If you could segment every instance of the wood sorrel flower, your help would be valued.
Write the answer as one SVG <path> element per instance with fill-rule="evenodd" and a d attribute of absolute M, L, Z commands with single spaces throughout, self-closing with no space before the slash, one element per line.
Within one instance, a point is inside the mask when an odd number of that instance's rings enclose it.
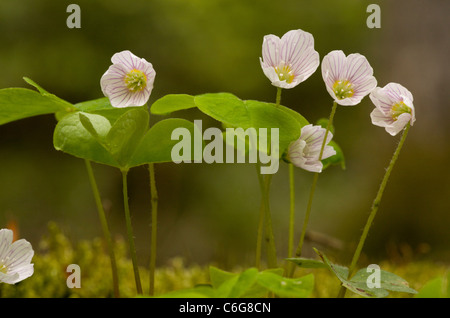
<path fill-rule="evenodd" d="M 322 163 L 319 159 L 322 145 L 325 137 L 326 129 L 325 129 L 318 125 L 314 126 L 310 124 L 301 128 L 301 134 L 300 138 L 290 144 L 287 152 L 286 159 L 296 166 L 312 172 L 321 172 L 323 167 Z M 327 145 L 333 137 L 331 132 L 328 132 L 326 143 L 323 152 L 321 160 L 332 156 L 336 154 L 336 152 L 332 146 Z"/>
<path fill-rule="evenodd" d="M 30 263 L 33 256 L 34 252 L 30 243 L 23 238 L 12 243 L 13 237 L 13 231 L 8 229 L 0 229 L 0 282 L 11 284 L 14 284 L 31 276 L 34 272 L 34 265 Z"/>
<path fill-rule="evenodd" d="M 409 90 L 397 83 L 389 83 L 383 88 L 378 87 L 373 90 L 369 96 L 376 108 L 370 113 L 372 123 L 377 126 L 384 127 L 387 132 L 393 136 L 394 136 L 404 128 L 408 122 L 413 125 L 415 121 L 415 112 L 413 104 L 413 97 Z"/>
<path fill-rule="evenodd" d="M 142 106 L 147 102 L 151 93 L 156 73 L 152 65 L 144 59 L 139 58 L 127 50 L 114 54 L 111 60 L 113 63 L 102 77 L 100 82 L 102 90 L 105 96 L 109 98 L 112 106 L 117 107 Z"/>
<path fill-rule="evenodd" d="M 271 34 L 264 36 L 262 48 L 262 60 L 260 57 L 260 62 L 264 73 L 270 80 L 274 86 L 281 88 L 292 88 L 304 81 L 315 72 L 320 63 L 318 52 L 314 50 L 314 38 L 310 33 L 300 30 L 292 30 L 283 35 L 281 39 L 277 36 Z"/>
<path fill-rule="evenodd" d="M 377 82 L 373 74 L 373 70 L 366 58 L 362 55 L 357 53 L 351 54 L 346 57 L 344 53 L 338 49 L 329 53 L 323 58 L 322 65 L 322 75 L 326 85 L 327 90 L 337 104 L 345 106 L 352 106 L 357 104 L 376 87 Z"/>

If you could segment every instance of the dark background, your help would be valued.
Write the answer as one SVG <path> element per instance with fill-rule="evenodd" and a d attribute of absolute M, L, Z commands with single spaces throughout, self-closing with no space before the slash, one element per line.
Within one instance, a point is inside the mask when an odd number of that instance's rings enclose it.
<path fill-rule="evenodd" d="M 157 73 L 150 103 L 169 93 L 198 94 L 212 92 L 230 92 L 241 98 L 274 102 L 276 91 L 262 72 L 259 61 L 263 36 L 269 34 L 282 35 L 293 28 L 312 32 L 321 60 L 330 50 L 341 49 L 347 54 L 357 52 L 367 56 L 380 86 L 397 81 L 413 93 L 417 121 L 411 130 L 391 178 L 364 250 L 371 259 L 424 257 L 438 261 L 450 261 L 449 241 L 450 237 L 449 106 L 449 28 L 448 15 L 450 4 L 447 0 L 343 1 L 192 0 L 76 1 L 81 8 L 81 29 L 69 29 L 66 25 L 68 1 L 40 0 L 2 1 L 0 5 L 0 87 L 28 87 L 21 77 L 29 77 L 51 92 L 73 103 L 101 97 L 100 79 L 111 63 L 110 58 L 116 52 L 127 49 L 152 63 Z M 197 263 L 215 262 L 227 266 L 253 263 L 260 198 L 255 168 L 247 164 L 178 164 L 169 163 L 155 165 L 159 198 L 158 262 L 162 264 L 169 258 L 180 256 Z M 56 221 L 74 242 L 103 235 L 98 218 L 83 161 L 53 150 L 52 135 L 56 122 L 52 114 L 18 121 L 0 126 L 0 228 L 16 222 L 20 237 L 35 243 L 47 232 L 48 221 Z M 372 125 L 369 116 L 374 106 L 367 96 L 358 106 L 339 108 L 335 118 L 336 138 L 345 153 L 347 170 L 332 167 L 320 176 L 309 228 L 340 240 L 347 246 L 338 258 L 346 263 L 360 234 L 379 184 L 400 136 L 392 137 L 381 128 Z M 150 232 L 150 205 L 147 168 L 139 167 L 130 171 L 130 203 L 140 263 L 148 263 Z M 302 113 L 311 123 L 330 114 L 332 101 L 325 88 L 319 68 L 308 80 L 292 89 L 283 91 L 282 104 Z M 105 166 L 93 165 L 114 235 L 125 235 L 120 171 Z M 273 179 L 271 198 L 276 242 L 280 258 L 286 256 L 289 202 L 287 166 L 283 163 Z M 298 238 L 313 174 L 296 169 L 296 217 Z M 366 7 L 373 2 L 381 6 L 381 29 L 368 29 Z M 219 125 L 196 110 L 172 114 L 187 119 L 203 119 L 205 125 Z"/>

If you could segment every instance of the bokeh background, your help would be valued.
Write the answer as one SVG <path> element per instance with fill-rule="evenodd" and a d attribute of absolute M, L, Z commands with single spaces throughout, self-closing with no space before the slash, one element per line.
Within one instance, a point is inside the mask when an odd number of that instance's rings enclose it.
<path fill-rule="evenodd" d="M 34 0 L 0 0 L 0 88 L 28 87 L 22 78 L 29 77 L 54 94 L 73 103 L 102 97 L 99 81 L 115 52 L 127 49 L 151 62 L 157 74 L 150 103 L 169 93 L 199 94 L 213 92 L 230 92 L 241 98 L 274 102 L 276 90 L 261 71 L 259 60 L 263 36 L 270 33 L 281 37 L 287 31 L 299 28 L 314 34 L 316 48 L 322 59 L 330 50 L 341 49 L 347 54 L 358 52 L 368 57 L 380 87 L 392 81 L 402 84 L 413 93 L 417 120 L 409 135 L 392 175 L 364 250 L 367 259 L 375 262 L 384 259 L 403 260 L 425 258 L 439 262 L 450 262 L 450 171 L 449 88 L 449 0 L 342 1 L 258 0 L 195 0 L 75 1 L 81 8 L 81 29 L 68 29 L 66 7 L 74 1 Z M 255 168 L 248 164 L 177 164 L 169 163 L 155 166 L 159 196 L 158 265 L 176 256 L 182 256 L 187 262 L 220 264 L 225 267 L 240 264 L 253 264 L 260 196 Z M 52 115 L 26 119 L 0 126 L 0 228 L 15 224 L 20 237 L 35 243 L 46 233 L 48 221 L 56 221 L 73 242 L 103 236 L 83 161 L 53 149 L 52 135 L 56 122 Z M 335 118 L 336 138 L 346 156 L 346 171 L 333 166 L 320 176 L 309 228 L 316 233 L 327 235 L 332 240 L 324 244 L 313 237 L 305 252 L 310 255 L 310 246 L 322 246 L 338 256 L 339 261 L 347 264 L 364 225 L 374 196 L 400 136 L 392 137 L 381 128 L 372 126 L 369 115 L 374 107 L 367 97 L 356 107 L 339 107 Z M 150 196 L 146 166 L 132 169 L 129 176 L 131 210 L 140 264 L 148 264 L 150 233 Z M 298 111 L 312 122 L 329 115 L 332 101 L 325 89 L 319 68 L 307 81 L 292 89 L 283 91 L 282 104 Z M 110 167 L 93 165 L 112 231 L 117 237 L 125 234 L 120 172 Z M 272 183 L 271 199 L 276 241 L 279 257 L 287 255 L 289 192 L 287 166 L 282 164 Z M 313 174 L 297 169 L 296 174 L 296 240 L 299 236 Z M 366 26 L 367 6 L 372 2 L 381 6 L 381 29 L 370 29 Z M 202 119 L 207 127 L 220 125 L 196 110 L 178 112 L 171 116 L 191 119 Z M 335 240 L 341 243 L 340 250 L 333 250 Z"/>

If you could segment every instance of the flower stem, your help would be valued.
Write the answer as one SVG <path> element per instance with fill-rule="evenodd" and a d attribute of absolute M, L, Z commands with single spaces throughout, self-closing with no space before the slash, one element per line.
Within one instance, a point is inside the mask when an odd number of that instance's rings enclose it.
<path fill-rule="evenodd" d="M 352 276 L 354 272 L 370 228 L 378 210 L 382 197 L 383 193 L 385 189 L 389 178 L 404 143 L 407 135 L 410 128 L 410 124 L 409 122 L 403 132 L 401 139 L 395 151 L 381 183 L 379 189 L 375 198 L 372 204 L 371 211 L 356 249 L 352 259 L 351 264 L 349 268 L 349 274 L 348 279 Z M 338 297 L 342 298 L 345 297 L 346 289 L 344 286 L 341 286 Z"/>
<path fill-rule="evenodd" d="M 276 250 L 273 231 L 272 224 L 270 208 L 269 192 L 272 174 L 268 174 L 263 178 L 260 172 L 260 165 L 258 162 L 257 167 L 258 180 L 259 180 L 262 197 L 264 201 L 264 211 L 265 233 L 265 239 L 267 247 L 267 252 L 268 268 L 277 268 L 277 259 Z"/>
<path fill-rule="evenodd" d="M 280 106 L 281 98 L 282 88 L 278 87 L 277 86 L 276 102 L 276 107 L 279 107 Z"/>
<path fill-rule="evenodd" d="M 258 180 L 260 184 L 262 196 L 261 201 L 260 215 L 259 217 L 257 239 L 255 262 L 255 266 L 259 269 L 260 265 L 262 242 L 262 235 L 264 223 L 266 224 L 266 241 L 268 244 L 268 259 L 269 267 L 276 267 L 277 262 L 273 231 L 272 227 L 270 211 L 269 193 L 270 183 L 272 176 L 267 174 L 264 181 L 260 173 L 260 165 L 258 162 L 257 167 Z M 280 107 L 282 88 L 277 87 L 276 102 L 275 107 Z"/>
<path fill-rule="evenodd" d="M 262 242 L 264 223 L 264 197 L 262 197 L 261 200 L 260 211 L 258 225 L 257 236 L 257 240 L 255 258 L 255 266 L 259 271 L 260 269 L 260 265 L 262 246 Z"/>
<path fill-rule="evenodd" d="M 94 175 L 91 164 L 90 160 L 84 159 L 85 163 L 90 182 L 97 208 L 104 236 L 107 243 L 110 258 L 112 273 L 113 285 L 114 295 L 116 298 L 120 298 L 119 286 L 118 277 L 118 272 L 116 260 L 114 250 L 112 238 L 109 229 L 107 221 L 105 212 L 102 204 L 100 195 L 96 181 Z"/>
<path fill-rule="evenodd" d="M 300 257 L 302 253 L 302 250 L 305 236 L 307 227 L 309 221 L 312 205 L 312 204 L 319 175 L 318 171 L 314 175 L 309 198 L 306 211 L 300 239 L 295 255 L 296 257 Z M 323 154 L 326 143 L 327 137 L 333 122 L 335 113 L 337 108 L 337 103 L 333 101 L 333 106 L 330 115 L 325 134 L 324 138 L 319 155 L 319 162 L 322 158 Z"/>
<path fill-rule="evenodd" d="M 150 182 L 151 202 L 151 207 L 152 211 L 151 218 L 151 243 L 150 266 L 150 277 L 149 275 L 150 282 L 149 295 L 153 297 L 154 291 L 155 272 L 156 264 L 156 259 L 157 237 L 157 223 L 158 201 L 158 196 L 156 186 L 154 164 L 150 162 L 149 167 Z"/>
<path fill-rule="evenodd" d="M 134 244 L 134 238 L 132 226 L 129 206 L 128 199 L 128 189 L 127 178 L 128 170 L 121 170 L 122 174 L 123 188 L 123 195 L 125 215 L 127 231 L 128 238 L 130 250 L 134 272 L 136 288 L 138 294 L 142 294 L 142 289 L 139 272 L 137 261 L 135 245 Z"/>
<path fill-rule="evenodd" d="M 289 173 L 290 195 L 290 204 L 289 225 L 289 229 L 288 252 L 288 258 L 289 258 L 293 257 L 294 239 L 294 234 L 295 226 L 294 228 L 295 218 L 295 185 L 294 170 L 294 166 L 291 162 L 289 165 Z M 295 265 L 289 261 L 288 265 L 286 269 L 288 273 L 289 272 L 295 270 L 291 267 Z"/>

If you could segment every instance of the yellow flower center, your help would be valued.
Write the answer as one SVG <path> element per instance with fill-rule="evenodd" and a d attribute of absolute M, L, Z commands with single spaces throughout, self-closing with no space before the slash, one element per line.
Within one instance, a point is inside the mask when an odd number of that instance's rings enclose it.
<path fill-rule="evenodd" d="M 411 108 L 408 106 L 402 101 L 392 106 L 390 113 L 390 114 L 394 121 L 396 121 L 401 114 L 406 113 L 411 113 Z"/>
<path fill-rule="evenodd" d="M 143 90 L 146 87 L 147 83 L 147 77 L 142 71 L 134 69 L 128 73 L 125 77 L 125 82 L 130 91 L 134 92 L 138 92 Z"/>
<path fill-rule="evenodd" d="M 337 98 L 341 100 L 347 98 L 352 97 L 354 94 L 353 86 L 349 81 L 345 80 L 339 80 L 335 82 L 333 86 L 333 90 Z"/>
<path fill-rule="evenodd" d="M 291 69 L 290 65 L 286 65 L 282 62 L 279 66 L 275 67 L 275 70 L 278 76 L 280 81 L 286 81 L 286 83 L 292 83 L 292 80 L 293 82 L 295 76 L 292 69 Z"/>

